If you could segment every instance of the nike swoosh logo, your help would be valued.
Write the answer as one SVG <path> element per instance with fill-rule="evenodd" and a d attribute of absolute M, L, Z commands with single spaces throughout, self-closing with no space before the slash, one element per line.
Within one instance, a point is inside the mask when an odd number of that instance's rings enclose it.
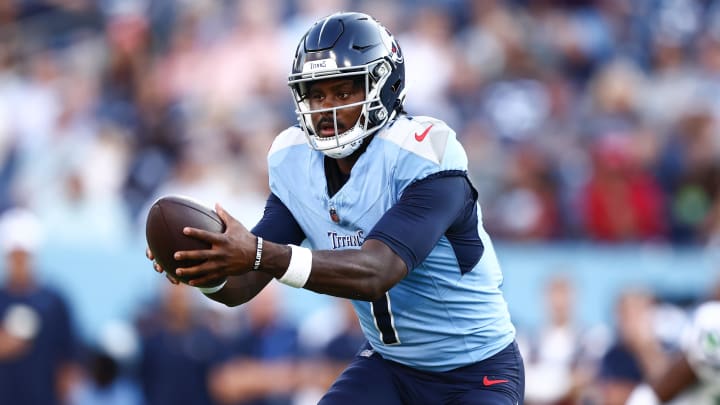
<path fill-rule="evenodd" d="M 509 380 L 501 379 L 490 380 L 487 376 L 484 376 L 483 381 L 483 385 L 486 386 L 490 386 L 503 383 L 507 383 L 508 381 Z"/>
<path fill-rule="evenodd" d="M 415 137 L 416 141 L 421 142 L 423 141 L 429 132 L 433 125 L 434 124 L 431 124 L 420 134 L 415 133 Z"/>

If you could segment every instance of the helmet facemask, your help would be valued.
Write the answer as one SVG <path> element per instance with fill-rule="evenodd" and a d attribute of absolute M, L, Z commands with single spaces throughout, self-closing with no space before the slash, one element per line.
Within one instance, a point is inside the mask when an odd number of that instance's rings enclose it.
<path fill-rule="evenodd" d="M 293 93 L 298 121 L 304 132 L 311 147 L 332 158 L 339 159 L 347 157 L 361 147 L 364 138 L 374 133 L 395 115 L 395 111 L 388 111 L 380 99 L 380 92 L 391 74 L 391 70 L 387 61 L 381 59 L 362 66 L 354 66 L 349 68 L 337 67 L 332 59 L 306 62 L 307 69 L 303 69 L 303 73 L 292 74 L 289 79 L 289 84 Z M 327 79 L 348 78 L 355 78 L 362 75 L 364 83 L 365 97 L 363 101 L 322 109 L 311 109 L 308 96 L 309 84 L 314 81 Z M 332 111 L 335 132 L 335 136 L 318 136 L 312 120 L 312 115 Z M 362 106 L 361 114 L 353 126 L 341 133 L 338 132 L 337 114 L 340 109 Z"/>

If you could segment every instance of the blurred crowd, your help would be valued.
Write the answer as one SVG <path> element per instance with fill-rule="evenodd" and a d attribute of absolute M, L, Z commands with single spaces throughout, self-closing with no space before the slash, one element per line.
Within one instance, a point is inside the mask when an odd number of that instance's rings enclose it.
<path fill-rule="evenodd" d="M 287 83 L 293 52 L 301 35 L 316 20 L 339 9 L 372 13 L 396 35 L 407 60 L 407 111 L 446 119 L 466 145 L 487 228 L 500 241 L 591 241 L 604 243 L 720 244 L 720 0 L 0 0 L 0 212 L 15 214 L 18 206 L 33 211 L 53 246 L 85 245 L 110 247 L 139 237 L 147 207 L 160 195 L 178 193 L 217 202 L 250 227 L 261 212 L 268 190 L 264 155 L 278 131 L 296 122 Z M 6 280 L 0 293 L 0 402 L 55 404 L 59 394 L 71 404 L 312 404 L 358 346 L 357 324 L 338 303 L 337 312 L 308 320 L 307 326 L 285 322 L 275 312 L 273 290 L 232 315 L 197 303 L 195 291 L 183 287 L 162 289 L 157 302 L 136 317 L 133 334 L 115 333 L 105 347 L 73 343 L 72 316 L 59 293 L 32 276 L 33 238 L 3 247 Z M 597 329 L 573 324 L 574 301 L 572 281 L 550 280 L 547 287 L 546 328 L 519 331 L 528 366 L 528 404 L 621 404 L 627 388 L 656 372 L 674 349 L 685 308 L 670 306 L 653 296 L 652 291 L 630 290 L 618 294 L 615 325 Z M 117 336 L 136 336 L 140 354 L 131 358 L 118 353 Z"/>
<path fill-rule="evenodd" d="M 539 241 L 575 239 L 614 242 L 706 243 L 719 233 L 720 95 L 720 2 L 691 0 L 434 1 L 326 0 L 195 0 L 10 0 L 0 5 L 0 210 L 18 204 L 33 208 L 64 242 L 76 242 L 87 235 L 70 224 L 82 223 L 94 228 L 94 242 L 114 241 L 122 230 L 133 232 L 151 200 L 167 192 L 185 192 L 222 202 L 239 212 L 267 194 L 264 156 L 275 134 L 296 121 L 286 82 L 296 44 L 313 20 L 337 10 L 354 9 L 371 13 L 394 32 L 405 52 L 408 88 L 407 109 L 413 115 L 433 115 L 448 121 L 466 145 L 489 229 L 498 239 Z"/>
<path fill-rule="evenodd" d="M 0 217 L 1 249 L 3 257 L 4 278 L 0 294 L 0 403 L 35 405 L 309 405 L 316 402 L 365 341 L 349 300 L 337 300 L 333 305 L 298 324 L 283 317 L 278 284 L 271 284 L 249 303 L 233 310 L 212 303 L 193 287 L 164 283 L 154 297 L 128 322 L 109 323 L 96 339 L 88 340 L 79 335 L 75 316 L 64 292 L 42 279 L 35 260 L 41 243 L 41 227 L 37 217 L 25 210 L 11 209 Z"/>

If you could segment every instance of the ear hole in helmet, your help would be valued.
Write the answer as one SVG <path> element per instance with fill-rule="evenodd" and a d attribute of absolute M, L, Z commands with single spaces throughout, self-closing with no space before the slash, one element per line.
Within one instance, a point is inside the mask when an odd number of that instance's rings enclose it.
<path fill-rule="evenodd" d="M 371 73 L 372 77 L 376 80 L 382 77 L 388 73 L 389 69 L 389 68 L 386 63 L 380 63 L 374 69 L 373 68 Z"/>

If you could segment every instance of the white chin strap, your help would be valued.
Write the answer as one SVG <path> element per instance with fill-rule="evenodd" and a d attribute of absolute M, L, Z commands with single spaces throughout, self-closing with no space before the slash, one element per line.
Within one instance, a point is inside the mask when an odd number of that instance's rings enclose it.
<path fill-rule="evenodd" d="M 363 139 L 369 134 L 362 136 L 364 131 L 358 120 L 358 122 L 350 129 L 338 135 L 330 137 L 321 137 L 317 135 L 312 135 L 311 139 L 314 149 L 318 150 L 327 156 L 334 159 L 341 159 L 349 156 L 358 149 L 362 144 Z M 343 138 L 354 139 L 355 140 L 345 144 L 342 143 Z"/>

